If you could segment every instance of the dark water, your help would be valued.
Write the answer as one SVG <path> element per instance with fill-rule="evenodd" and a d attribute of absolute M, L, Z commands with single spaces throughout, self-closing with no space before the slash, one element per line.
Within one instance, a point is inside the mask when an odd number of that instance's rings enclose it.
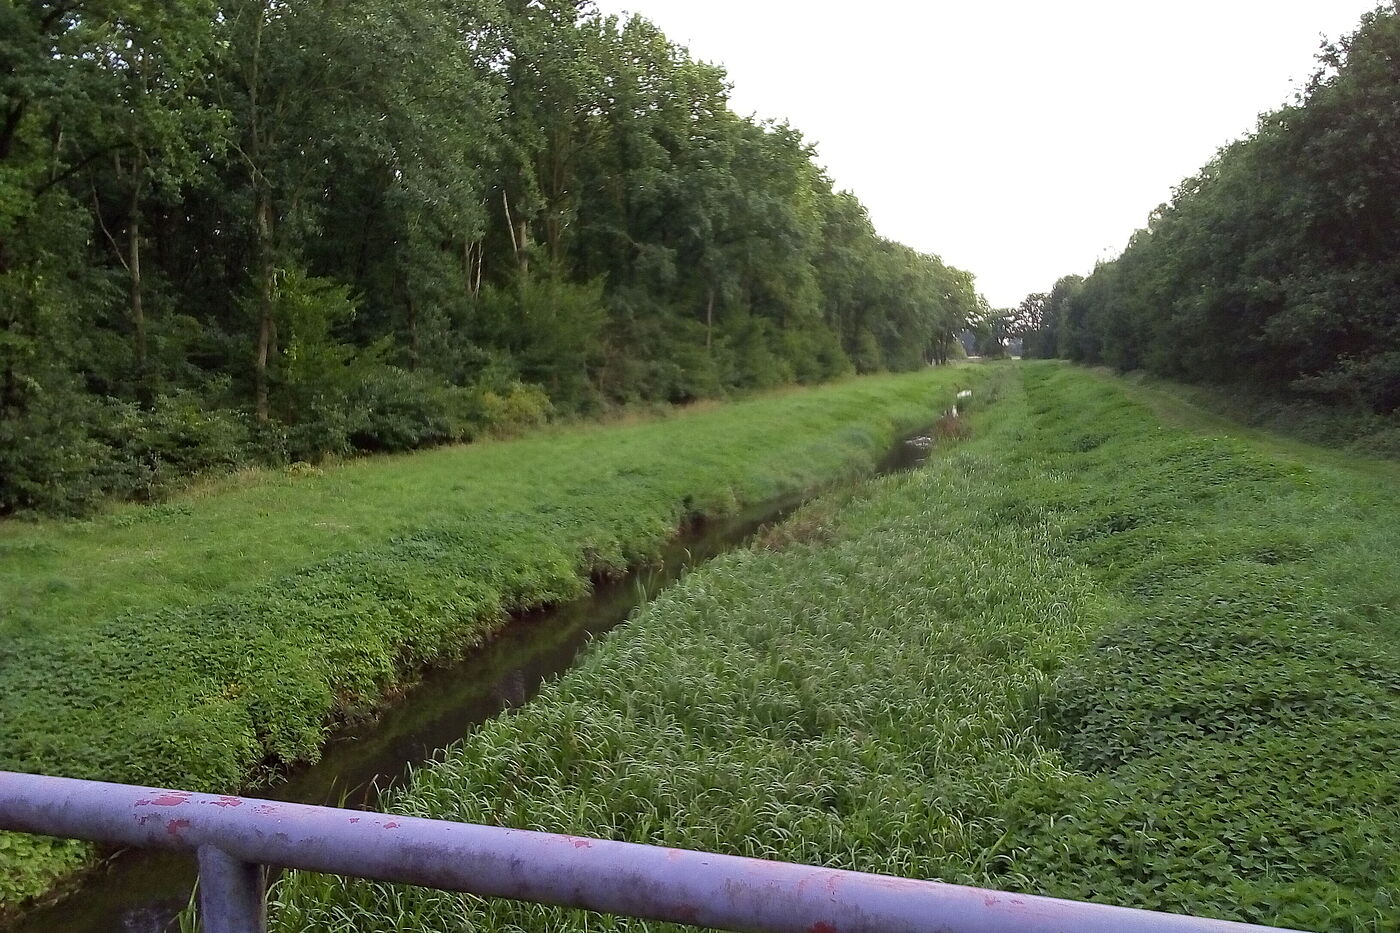
<path fill-rule="evenodd" d="M 780 520 L 805 500 L 798 494 L 762 503 L 737 514 L 694 523 L 666 547 L 661 559 L 618 578 L 595 582 L 592 594 L 563 606 L 519 615 L 486 646 L 453 665 L 430 670 L 375 720 L 333 737 L 319 761 L 252 795 L 269 799 L 356 808 L 374 808 L 384 790 L 405 777 L 411 766 L 431 758 L 438 750 L 463 738 L 477 725 L 534 697 L 544 685 L 569 669 L 594 638 L 622 624 L 633 611 L 687 571 L 750 540 L 761 527 Z M 30 913 L 7 929 L 12 933 L 163 933 L 188 902 L 195 878 L 193 858 L 174 852 L 132 851 L 119 854 L 89 876 L 71 897 Z M 910 469 L 927 461 L 932 443 L 922 432 L 898 442 L 878 465 L 877 475 Z"/>

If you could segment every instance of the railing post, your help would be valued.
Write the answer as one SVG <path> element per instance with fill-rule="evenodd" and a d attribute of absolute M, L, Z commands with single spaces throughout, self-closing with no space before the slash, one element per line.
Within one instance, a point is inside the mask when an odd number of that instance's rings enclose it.
<path fill-rule="evenodd" d="M 204 845 L 197 849 L 199 873 L 199 912 L 203 933 L 266 933 L 266 866 L 243 861 L 214 846 Z"/>

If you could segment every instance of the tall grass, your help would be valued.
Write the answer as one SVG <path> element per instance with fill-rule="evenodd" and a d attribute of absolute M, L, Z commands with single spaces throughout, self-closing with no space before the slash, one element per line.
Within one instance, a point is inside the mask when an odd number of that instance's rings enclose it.
<path fill-rule="evenodd" d="M 365 706 L 429 661 L 461 653 L 498 628 L 508 610 L 566 600 L 586 590 L 589 575 L 622 568 L 655 553 L 688 513 L 719 512 L 868 470 L 901 430 L 928 423 L 975 372 L 963 370 L 857 380 L 820 390 L 796 391 L 642 424 L 569 429 L 528 439 L 359 462 L 322 473 L 263 474 L 153 508 L 122 508 L 91 522 L 0 525 L 0 768 L 213 790 L 238 788 L 261 767 L 316 757 L 330 720 Z M 83 847 L 0 834 L 0 907 L 44 890 L 52 876 L 84 857 Z"/>
<path fill-rule="evenodd" d="M 1400 929 L 1400 850 L 1393 844 L 1400 813 L 1400 506 L 1392 473 L 1361 463 L 1346 465 L 1300 447 L 1166 429 L 1111 383 L 1047 366 L 1029 375 L 1040 411 L 1015 459 L 1042 472 L 1037 487 L 1021 487 L 1063 546 L 1122 605 L 1111 627 L 1058 678 L 1055 716 L 1074 778 L 1054 787 L 1029 789 L 1007 853 L 1027 876 L 1073 897 L 1109 892 L 1145 906 L 1202 910 L 1251 919 L 1277 919 L 1309 929 Z"/>
<path fill-rule="evenodd" d="M 1010 370 L 1002 402 L 976 413 L 978 436 L 914 475 L 880 480 L 808 507 L 756 548 L 723 557 L 664 593 L 535 703 L 468 736 L 389 800 L 395 812 L 705 849 L 1317 929 L 1396 930 L 1400 914 L 1392 899 L 1400 873 L 1392 829 L 1400 820 L 1400 653 L 1394 648 L 1400 587 L 1400 505 L 1373 473 L 1291 460 L 1246 442 L 1166 426 L 1115 384 L 1085 372 L 1046 364 Z M 276 889 L 277 930 L 576 930 L 652 926 L 612 918 L 296 873 Z"/>

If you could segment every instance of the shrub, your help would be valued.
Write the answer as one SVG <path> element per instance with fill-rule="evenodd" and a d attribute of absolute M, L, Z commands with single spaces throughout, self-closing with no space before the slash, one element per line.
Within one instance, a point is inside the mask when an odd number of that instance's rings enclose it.
<path fill-rule="evenodd" d="M 403 451 L 454 440 L 450 390 L 433 377 L 389 366 L 373 369 L 350 394 L 346 404 L 349 410 L 349 441 L 356 449 L 366 451 Z"/>
<path fill-rule="evenodd" d="M 111 450 L 92 434 L 90 428 L 101 412 L 101 406 L 89 397 L 40 395 L 18 416 L 0 418 L 0 514 L 23 512 L 74 515 L 87 511 L 107 490 L 105 476 L 111 469 Z"/>
<path fill-rule="evenodd" d="M 512 382 L 492 388 L 478 386 L 461 392 L 462 415 L 459 424 L 469 426 L 470 436 L 485 434 L 507 436 L 547 422 L 553 410 L 549 397 L 541 387 Z"/>
<path fill-rule="evenodd" d="M 107 414 L 99 423 L 100 439 L 109 451 L 107 473 L 104 484 L 106 490 L 128 498 L 150 500 L 170 489 L 173 485 L 197 473 L 224 470 L 245 464 L 253 457 L 254 448 L 247 418 L 242 412 L 210 407 L 204 399 L 187 391 L 157 397 L 149 409 L 108 399 Z"/>

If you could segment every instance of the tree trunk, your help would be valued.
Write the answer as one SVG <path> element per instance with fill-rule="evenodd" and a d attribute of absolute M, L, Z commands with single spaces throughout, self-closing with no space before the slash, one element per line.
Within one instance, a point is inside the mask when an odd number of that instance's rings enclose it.
<path fill-rule="evenodd" d="M 517 244 L 517 257 L 521 273 L 528 274 L 529 270 L 529 231 L 527 222 L 522 219 L 517 224 L 518 234 L 515 239 Z"/>
<path fill-rule="evenodd" d="M 715 291 L 712 284 L 708 289 L 706 320 L 706 347 L 707 351 L 711 349 L 712 343 L 713 318 L 715 298 Z"/>
<path fill-rule="evenodd" d="M 511 237 L 512 245 L 521 273 L 526 275 L 529 270 L 528 243 L 528 223 L 523 218 L 517 223 L 510 208 L 508 194 L 503 190 L 502 197 L 507 227 Z"/>
<path fill-rule="evenodd" d="M 3 378 L 0 378 L 0 420 L 18 414 L 20 407 L 18 380 L 15 368 L 15 356 L 13 352 L 2 352 L 0 358 L 3 363 Z M 11 307 L 7 309 L 0 309 L 0 329 L 18 328 L 19 309 Z M 9 255 L 5 239 L 0 236 L 0 278 L 10 273 Z"/>
<path fill-rule="evenodd" d="M 412 291 L 412 287 L 405 288 L 410 343 L 409 350 L 409 361 L 411 370 L 418 370 L 420 357 L 420 344 L 418 322 L 417 306 Z"/>
<path fill-rule="evenodd" d="M 254 361 L 255 395 L 255 415 L 258 422 L 264 424 L 270 420 L 269 376 L 268 371 L 270 351 L 274 337 L 273 328 L 275 273 L 272 250 L 272 193 L 263 162 L 260 89 L 261 75 L 261 42 L 267 7 L 265 2 L 259 5 L 254 26 L 250 64 L 245 76 L 249 95 L 250 115 L 248 153 L 251 181 L 254 194 L 253 254 L 256 315 L 258 319 L 258 335 Z"/>
<path fill-rule="evenodd" d="M 130 307 L 135 333 L 135 344 L 138 396 L 148 403 L 152 395 L 148 370 L 148 353 L 146 321 L 144 316 L 143 285 L 141 265 L 141 235 L 140 216 L 141 174 L 145 169 L 139 156 L 135 168 L 128 209 L 128 255 L 127 259 Z"/>
<path fill-rule="evenodd" d="M 265 424 L 270 418 L 268 363 L 273 334 L 275 275 L 271 251 L 271 216 L 270 195 L 263 182 L 255 182 L 256 189 L 255 257 L 257 286 L 258 340 L 255 358 L 255 407 L 257 421 Z"/>
<path fill-rule="evenodd" d="M 463 269 L 466 280 L 468 294 L 474 299 L 478 296 L 481 286 L 482 274 L 484 263 L 484 242 L 480 240 L 465 240 L 464 244 L 463 257 Z"/>

